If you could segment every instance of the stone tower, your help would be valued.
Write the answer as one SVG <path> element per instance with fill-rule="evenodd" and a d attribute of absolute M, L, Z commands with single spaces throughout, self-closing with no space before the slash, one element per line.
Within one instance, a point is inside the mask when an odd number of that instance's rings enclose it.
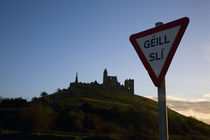
<path fill-rule="evenodd" d="M 103 84 L 106 85 L 107 83 L 107 79 L 108 73 L 106 69 L 107 68 L 105 68 L 103 76 Z"/>
<path fill-rule="evenodd" d="M 78 71 L 76 74 L 75 83 L 78 83 Z"/>
<path fill-rule="evenodd" d="M 125 80 L 124 85 L 127 89 L 129 92 L 129 93 L 134 94 L 134 80 L 132 79 L 127 79 L 129 80 Z"/>

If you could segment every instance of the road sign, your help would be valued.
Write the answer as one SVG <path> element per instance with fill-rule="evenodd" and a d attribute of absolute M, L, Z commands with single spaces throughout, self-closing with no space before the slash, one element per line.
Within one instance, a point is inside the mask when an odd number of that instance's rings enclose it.
<path fill-rule="evenodd" d="M 180 19 L 179 19 L 150 29 L 139 33 L 134 34 L 130 36 L 130 41 L 134 47 L 138 55 L 149 74 L 155 86 L 159 87 L 166 74 L 173 57 L 179 44 L 184 33 L 189 22 L 189 18 L 185 17 Z"/>

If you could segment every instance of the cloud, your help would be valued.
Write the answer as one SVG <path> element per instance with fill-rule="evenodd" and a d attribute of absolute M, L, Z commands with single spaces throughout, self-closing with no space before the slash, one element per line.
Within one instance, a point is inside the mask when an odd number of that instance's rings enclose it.
<path fill-rule="evenodd" d="M 175 97 L 169 96 L 167 96 L 167 100 L 176 101 L 185 101 L 183 102 L 187 101 L 187 99 Z"/>
<path fill-rule="evenodd" d="M 188 99 L 176 97 L 170 96 L 168 96 L 166 97 L 167 101 L 171 101 L 169 102 L 174 101 L 179 102 L 177 101 L 182 102 L 205 102 L 210 101 L 210 100 L 203 98 L 192 98 Z M 156 101 L 158 101 L 157 97 L 147 96 L 146 97 Z M 209 95 L 210 97 L 210 94 L 208 94 Z M 207 95 L 206 93 L 205 95 Z"/>
<path fill-rule="evenodd" d="M 195 117 L 195 118 L 204 122 L 210 124 L 210 101 L 207 100 L 202 98 L 194 99 L 188 99 L 180 98 L 169 96 L 167 96 L 167 106 L 171 109 L 186 116 L 190 116 Z M 157 97 L 149 97 L 149 98 L 154 100 L 157 101 Z M 210 95 L 208 94 L 204 94 L 208 97 Z"/>
<path fill-rule="evenodd" d="M 210 94 L 204 94 L 203 97 L 208 98 L 210 98 Z"/>
<path fill-rule="evenodd" d="M 210 100 L 203 98 L 194 98 L 186 99 L 177 97 L 167 96 L 167 100 L 171 101 L 175 101 L 186 102 L 190 102 L 194 103 L 201 102 L 206 102 Z"/>

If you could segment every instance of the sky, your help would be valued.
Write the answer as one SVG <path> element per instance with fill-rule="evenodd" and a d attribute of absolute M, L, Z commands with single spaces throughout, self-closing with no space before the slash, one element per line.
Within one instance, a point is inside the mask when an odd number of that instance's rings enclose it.
<path fill-rule="evenodd" d="M 158 1 L 152 0 L 82 0 L 0 0 L 0 96 L 12 98 L 19 97 L 25 98 L 29 100 L 33 97 L 39 97 L 41 92 L 45 91 L 49 94 L 55 93 L 58 89 L 68 88 L 70 83 L 75 80 L 76 72 L 78 72 L 79 82 L 91 82 L 96 80 L 101 84 L 105 67 L 108 71 L 108 75 L 117 76 L 120 83 L 123 83 L 125 79 L 134 79 L 135 83 L 135 94 L 142 96 L 153 97 L 157 97 L 157 89 L 154 85 L 129 40 L 130 35 L 136 33 L 155 27 L 155 22 L 160 22 L 167 23 L 185 17 L 189 17 L 190 21 L 166 75 L 166 95 L 172 97 L 197 102 L 210 101 L 210 23 L 210 1 L 190 0 L 182 0 L 172 1 L 162 0 Z"/>

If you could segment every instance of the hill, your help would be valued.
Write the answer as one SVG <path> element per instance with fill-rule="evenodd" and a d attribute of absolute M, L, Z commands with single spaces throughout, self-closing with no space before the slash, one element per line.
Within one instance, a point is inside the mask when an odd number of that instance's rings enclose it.
<path fill-rule="evenodd" d="M 158 107 L 157 102 L 137 95 L 128 95 L 123 93 L 109 92 L 102 90 L 90 90 L 82 87 L 80 88 L 64 89 L 50 95 L 44 94 L 39 98 L 33 98 L 31 102 L 26 103 L 22 106 L 6 106 L 1 103 L 0 113 L 1 111 L 0 121 L 1 137 L 13 137 L 23 139 L 38 139 L 45 139 L 49 137 L 52 139 L 72 139 L 85 140 L 94 139 L 101 140 L 99 139 L 114 140 L 133 140 L 137 139 L 150 140 L 154 140 L 158 139 Z M 169 121 L 169 134 L 171 140 L 190 140 L 194 139 L 199 140 L 208 140 L 210 136 L 210 126 L 191 117 L 187 117 L 169 109 L 168 111 Z"/>

